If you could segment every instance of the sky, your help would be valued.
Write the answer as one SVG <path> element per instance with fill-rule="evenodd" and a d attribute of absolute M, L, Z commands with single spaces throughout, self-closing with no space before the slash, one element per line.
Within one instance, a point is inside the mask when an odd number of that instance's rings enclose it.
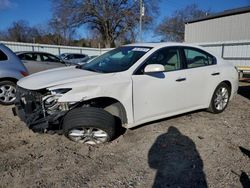
<path fill-rule="evenodd" d="M 10 26 L 12 22 L 20 20 L 26 20 L 29 24 L 31 26 L 45 25 L 52 16 L 52 10 L 51 6 L 52 6 L 51 0 L 0 0 L 0 30 L 4 30 Z M 189 4 L 196 3 L 200 8 L 205 10 L 209 9 L 213 12 L 220 12 L 229 9 L 237 8 L 245 6 L 250 6 L 250 0 L 161 0 L 159 4 L 160 8 L 160 14 L 155 23 L 159 23 L 165 16 L 169 16 L 175 12 L 173 11 L 183 8 Z M 83 28 L 77 32 L 81 37 L 87 34 Z"/>

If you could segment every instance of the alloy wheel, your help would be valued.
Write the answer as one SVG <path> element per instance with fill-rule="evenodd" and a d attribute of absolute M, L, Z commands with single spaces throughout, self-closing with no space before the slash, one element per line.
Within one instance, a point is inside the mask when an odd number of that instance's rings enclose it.
<path fill-rule="evenodd" d="M 88 127 L 90 128 L 77 128 L 71 129 L 68 133 L 68 137 L 73 141 L 80 143 L 84 143 L 92 145 L 103 143 L 107 141 L 108 139 L 108 134 L 104 131 L 100 129 L 96 128 Z"/>
<path fill-rule="evenodd" d="M 13 103 L 11 102 L 15 101 L 16 97 L 16 88 L 12 85 L 4 85 L 0 86 L 0 101 L 4 103 Z"/>
<path fill-rule="evenodd" d="M 226 107 L 229 100 L 229 94 L 227 88 L 223 87 L 222 87 L 218 89 L 216 93 L 216 96 L 214 100 L 214 105 L 216 109 L 221 111 L 222 110 Z"/>

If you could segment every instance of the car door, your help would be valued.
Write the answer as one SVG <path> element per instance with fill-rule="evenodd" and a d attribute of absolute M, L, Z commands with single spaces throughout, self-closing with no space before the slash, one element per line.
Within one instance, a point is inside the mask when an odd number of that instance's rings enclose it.
<path fill-rule="evenodd" d="M 48 54 L 41 54 L 42 60 L 44 66 L 44 70 L 55 68 L 61 67 L 65 67 L 66 65 L 60 61 L 60 59 L 52 55 Z"/>
<path fill-rule="evenodd" d="M 43 70 L 43 66 L 41 60 L 40 55 L 32 52 L 29 53 L 28 51 L 28 53 L 20 54 L 19 57 L 23 62 L 29 73 L 32 74 Z"/>
<path fill-rule="evenodd" d="M 133 87 L 133 94 L 134 116 L 134 120 L 138 123 L 142 123 L 159 118 L 168 117 L 166 116 L 177 114 L 181 112 L 185 111 L 188 104 L 187 99 L 185 93 L 187 87 L 186 82 L 186 71 L 183 67 L 183 55 L 181 51 L 178 47 L 166 47 L 168 48 L 163 48 L 153 53 L 143 64 L 135 73 L 132 77 Z M 147 74 L 143 72 L 144 68 L 149 64 L 162 64 L 165 68 L 165 72 Z"/>
<path fill-rule="evenodd" d="M 74 55 L 73 54 L 69 54 L 65 56 L 64 59 L 65 62 L 71 64 L 73 63 L 74 65 Z"/>
<path fill-rule="evenodd" d="M 218 83 L 218 78 L 220 75 L 218 69 L 217 71 L 216 61 L 215 57 L 214 57 L 206 52 L 196 48 L 186 47 L 183 48 L 184 51 L 186 63 L 186 78 L 188 88 L 187 88 L 186 92 L 185 92 L 188 97 L 188 101 L 190 101 L 189 107 L 192 108 L 200 108 L 207 107 L 211 99 L 212 94 L 214 91 L 214 89 Z"/>

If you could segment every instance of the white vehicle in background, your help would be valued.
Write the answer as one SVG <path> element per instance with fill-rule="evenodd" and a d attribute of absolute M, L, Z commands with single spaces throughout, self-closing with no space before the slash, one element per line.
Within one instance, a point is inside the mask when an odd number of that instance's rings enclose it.
<path fill-rule="evenodd" d="M 88 61 L 89 57 L 88 55 L 84 54 L 68 53 L 64 53 L 60 55 L 59 58 L 65 62 L 69 64 L 77 64 L 79 63 Z"/>
<path fill-rule="evenodd" d="M 62 68 L 50 70 L 32 75 L 23 79 L 18 82 L 16 106 L 12 111 L 16 114 L 34 131 L 40 131 L 44 132 L 57 129 L 64 132 L 67 137 L 74 141 L 82 143 L 95 144 L 103 143 L 113 139 L 117 131 L 117 127 L 121 125 L 126 128 L 131 128 L 144 123 L 200 109 L 206 109 L 213 113 L 222 113 L 228 104 L 230 99 L 236 94 L 238 87 L 238 74 L 235 68 L 230 64 L 226 63 L 221 59 L 212 55 L 201 48 L 187 44 L 173 43 L 143 43 L 123 46 L 108 52 L 94 59 L 89 63 L 81 66 Z"/>

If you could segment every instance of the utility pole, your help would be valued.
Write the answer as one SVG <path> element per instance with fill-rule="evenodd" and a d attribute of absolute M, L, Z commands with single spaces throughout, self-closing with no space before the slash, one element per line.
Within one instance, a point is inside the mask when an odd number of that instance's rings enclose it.
<path fill-rule="evenodd" d="M 145 8 L 143 2 L 143 0 L 140 0 L 140 14 L 139 29 L 139 42 L 142 42 L 142 17 L 143 17 L 145 12 Z"/>

